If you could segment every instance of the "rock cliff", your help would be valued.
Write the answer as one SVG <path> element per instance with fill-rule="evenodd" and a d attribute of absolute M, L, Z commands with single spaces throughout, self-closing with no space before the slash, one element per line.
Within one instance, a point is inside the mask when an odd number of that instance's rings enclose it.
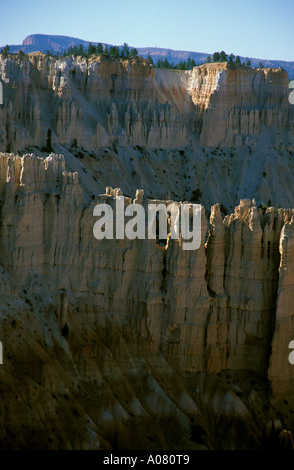
<path fill-rule="evenodd" d="M 288 101 L 288 76 L 283 70 L 238 68 L 225 64 L 206 64 L 189 72 L 155 69 L 144 61 L 118 61 L 99 58 L 56 59 L 39 53 L 0 60 L 0 75 L 4 90 L 4 104 L 0 108 L 0 151 L 0 191 L 0 338 L 3 348 L 3 363 L 0 367 L 1 417 L 0 448 L 99 449 L 218 449 L 291 448 L 294 429 L 294 366 L 288 361 L 290 341 L 294 340 L 292 296 L 293 218 L 293 111 Z M 117 194 L 125 194 L 126 205 L 135 200 L 144 206 L 156 201 L 201 202 L 201 245 L 196 251 L 183 251 L 180 239 L 159 243 L 153 240 L 96 240 L 93 235 L 93 209 L 99 201 L 114 207 Z"/>
<path fill-rule="evenodd" d="M 208 208 L 216 203 L 220 204 L 224 214 L 234 210 L 240 199 L 254 198 L 259 206 L 263 204 L 291 208 L 294 200 L 293 178 L 294 167 L 293 108 L 288 101 L 289 94 L 287 73 L 281 69 L 255 69 L 224 64 L 208 64 L 186 71 L 155 69 L 145 61 L 120 61 L 96 57 L 55 59 L 38 52 L 27 56 L 11 56 L 5 59 L 0 55 L 0 76 L 4 91 L 4 103 L 0 108 L 0 151 L 23 154 L 32 152 L 40 156 L 53 150 L 65 156 L 67 170 L 88 172 L 87 186 L 97 194 L 110 184 L 121 187 L 125 194 L 133 194 L 139 186 L 151 197 L 193 200 L 198 193 L 198 200 Z"/>
<path fill-rule="evenodd" d="M 290 304 L 283 306 L 291 280 L 285 277 L 285 265 L 292 255 L 291 244 L 292 210 L 259 209 L 249 200 L 242 200 L 234 213 L 222 219 L 218 204 L 212 207 L 209 215 L 202 209 L 202 239 L 200 249 L 193 251 L 182 251 L 180 240 L 169 240 L 165 247 L 160 247 L 152 240 L 96 240 L 93 235 L 93 208 L 99 201 L 114 205 L 118 193 L 109 188 L 103 196 L 89 197 L 79 181 L 79 174 L 66 171 L 64 157 L 52 154 L 46 159 L 30 155 L 1 154 L 0 161 L 1 229 L 0 234 L 1 296 L 1 337 L 4 353 L 4 364 L 0 367 L 2 428 L 0 438 L 2 448 L 174 448 L 178 449 L 215 448 L 259 448 L 269 442 L 265 437 L 267 423 L 277 418 L 283 406 L 279 403 L 287 393 L 288 409 L 294 402 L 291 387 L 294 371 L 288 361 L 287 346 L 293 335 L 290 328 L 293 312 Z M 281 427 L 293 430 L 293 415 L 284 413 Z M 278 446 L 280 429 L 273 442 Z"/>
<path fill-rule="evenodd" d="M 96 57 L 86 58 L 65 58 L 57 60 L 40 53 L 34 53 L 27 56 L 14 56 L 0 60 L 0 75 L 4 85 L 4 107 L 0 111 L 1 150 L 5 151 L 8 146 L 14 151 L 23 149 L 27 145 L 44 146 L 48 128 L 53 132 L 53 141 L 71 145 L 74 139 L 80 145 L 92 151 L 116 141 L 122 146 L 133 145 L 147 146 L 151 148 L 177 148 L 197 142 L 208 147 L 254 145 L 263 126 L 276 131 L 293 128 L 293 112 L 288 100 L 288 73 L 281 69 L 263 69 L 241 68 L 228 64 L 208 64 L 186 71 L 155 69 L 145 61 L 119 61 Z"/>

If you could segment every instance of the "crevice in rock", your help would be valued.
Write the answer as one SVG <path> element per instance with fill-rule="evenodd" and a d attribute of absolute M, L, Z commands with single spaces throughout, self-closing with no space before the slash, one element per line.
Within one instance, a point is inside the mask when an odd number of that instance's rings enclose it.
<path fill-rule="evenodd" d="M 167 269 L 166 252 L 163 252 L 163 267 L 161 272 L 162 276 L 161 291 L 164 293 L 166 293 L 166 285 Z"/>
<path fill-rule="evenodd" d="M 272 341 L 274 336 L 275 330 L 276 316 L 278 299 L 279 281 L 279 272 L 280 258 L 279 245 L 274 243 L 273 242 L 272 251 L 272 255 L 274 259 L 275 263 L 276 278 L 273 280 L 271 289 L 272 295 L 272 308 L 270 311 L 269 325 L 268 336 L 267 335 L 268 340 L 268 344 L 266 354 L 266 360 L 267 368 L 268 370 L 271 355 L 272 351 Z M 268 251 L 268 257 L 270 256 Z"/>
<path fill-rule="evenodd" d="M 210 253 L 213 234 L 212 235 L 211 231 L 209 226 L 207 233 L 208 231 L 207 241 L 205 247 L 206 264 L 205 267 L 205 277 L 206 285 L 209 296 L 214 298 L 216 297 L 216 293 L 211 289 L 210 285 L 211 265 L 211 253 Z"/>

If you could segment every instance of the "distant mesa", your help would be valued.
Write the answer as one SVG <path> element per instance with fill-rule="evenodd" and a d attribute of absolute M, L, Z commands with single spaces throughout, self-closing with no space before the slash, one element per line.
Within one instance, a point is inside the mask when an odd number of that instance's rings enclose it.
<path fill-rule="evenodd" d="M 57 35 L 59 36 L 39 34 L 33 34 L 35 35 L 30 35 L 25 38 L 22 43 L 22 50 L 26 53 L 26 47 L 29 47 L 29 52 L 33 52 L 38 51 L 45 52 L 49 51 L 55 53 L 61 53 L 66 50 L 71 46 L 80 45 L 81 43 L 84 47 L 88 47 L 90 41 L 85 41 L 81 39 Z M 33 46 L 33 50 L 31 49 Z"/>

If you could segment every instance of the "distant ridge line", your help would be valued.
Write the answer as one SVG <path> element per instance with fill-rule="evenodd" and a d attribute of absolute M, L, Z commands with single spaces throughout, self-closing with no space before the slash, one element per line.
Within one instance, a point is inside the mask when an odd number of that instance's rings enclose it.
<path fill-rule="evenodd" d="M 10 45 L 10 52 L 15 53 L 22 49 L 24 53 L 29 53 L 39 51 L 45 53 L 49 51 L 55 54 L 61 54 L 71 46 L 79 46 L 81 43 L 85 49 L 91 43 L 97 45 L 100 41 L 88 41 L 78 38 L 62 35 L 56 35 L 38 34 L 40 33 L 27 36 L 23 41 L 21 45 Z M 204 62 L 207 56 L 213 54 L 210 52 L 200 52 L 180 50 L 175 50 L 167 48 L 149 47 L 137 47 L 134 45 L 130 45 L 130 47 L 136 47 L 139 54 L 146 59 L 150 54 L 155 64 L 159 58 L 162 60 L 165 58 L 171 63 L 172 62 L 176 65 L 181 61 L 185 61 L 189 58 L 194 59 L 196 63 Z M 240 56 L 242 62 L 248 59 L 250 60 L 252 66 L 257 67 L 261 61 L 265 67 L 281 68 L 285 69 L 289 75 L 289 79 L 294 79 L 294 61 L 273 60 L 247 57 Z M 231 53 L 233 51 L 226 51 L 227 53 Z M 101 42 L 104 46 L 107 43 Z M 0 49 L 1 49 L 6 45 L 4 44 Z"/>

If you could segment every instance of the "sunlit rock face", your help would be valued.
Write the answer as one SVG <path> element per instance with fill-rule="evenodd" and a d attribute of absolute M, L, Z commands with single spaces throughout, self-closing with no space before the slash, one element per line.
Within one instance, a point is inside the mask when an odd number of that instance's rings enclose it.
<path fill-rule="evenodd" d="M 64 58 L 57 60 L 40 53 L 34 53 L 24 57 L 0 58 L 0 72 L 4 87 L 5 103 L 0 112 L 0 124 L 1 150 L 17 150 L 29 145 L 44 146 L 48 128 L 52 130 L 55 142 L 71 144 L 75 138 L 78 145 L 93 150 L 115 142 L 122 146 L 134 145 L 147 146 L 153 148 L 178 148 L 198 141 L 202 145 L 211 147 L 255 145 L 263 126 L 277 133 L 293 126 L 293 112 L 288 100 L 288 73 L 281 69 L 255 69 L 248 67 L 237 67 L 228 63 L 208 64 L 187 71 L 155 69 L 145 61 L 128 61 L 108 60 L 99 57 L 83 58 Z"/>

